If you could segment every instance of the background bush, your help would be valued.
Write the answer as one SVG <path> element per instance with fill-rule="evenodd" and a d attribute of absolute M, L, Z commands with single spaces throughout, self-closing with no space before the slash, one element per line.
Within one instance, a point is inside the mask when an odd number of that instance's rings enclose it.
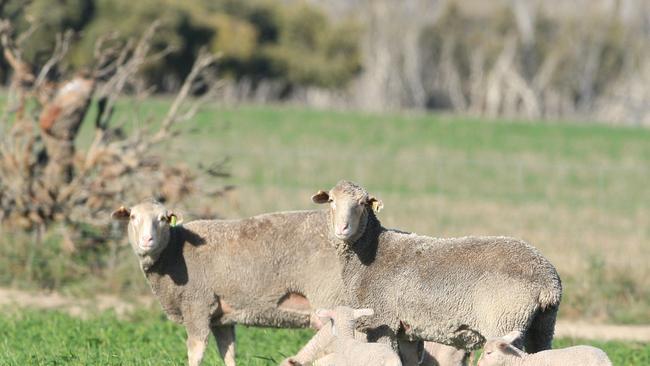
<path fill-rule="evenodd" d="M 287 4 L 267 1 L 201 0 L 144 0 L 140 1 L 120 0 L 63 0 L 55 4 L 47 0 L 34 0 L 23 8 L 23 1 L 10 1 L 3 11 L 21 31 L 29 27 L 28 20 L 33 20 L 42 24 L 31 37 L 24 56 L 33 64 L 41 64 L 51 52 L 57 33 L 69 29 L 74 30 L 80 39 L 68 60 L 75 69 L 91 63 L 96 39 L 110 32 L 117 32 L 123 37 L 133 37 L 140 34 L 156 19 L 161 19 L 165 27 L 157 34 L 156 47 L 160 49 L 170 45 L 175 51 L 148 68 L 149 81 L 163 91 L 175 90 L 188 72 L 200 47 L 207 47 L 210 51 L 223 53 L 223 61 L 221 65 L 222 74 L 236 80 L 245 77 L 256 82 L 263 79 L 278 80 L 286 87 L 311 85 L 327 87 L 341 87 L 360 70 L 358 27 L 353 21 L 333 22 L 319 9 L 302 2 Z M 2 76 L 7 77 L 6 65 L 2 69 Z"/>

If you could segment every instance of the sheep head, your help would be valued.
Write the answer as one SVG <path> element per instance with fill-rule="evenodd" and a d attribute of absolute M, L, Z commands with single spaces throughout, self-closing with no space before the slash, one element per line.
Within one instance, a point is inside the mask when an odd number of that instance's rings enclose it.
<path fill-rule="evenodd" d="M 138 204 L 131 208 L 121 207 L 112 213 L 112 218 L 116 220 L 128 221 L 128 233 L 130 244 L 137 255 L 142 258 L 147 257 L 155 261 L 168 244 L 170 236 L 170 227 L 176 220 L 176 215 L 167 209 L 162 204 L 153 201 Z"/>
<path fill-rule="evenodd" d="M 331 223 L 334 236 L 339 239 L 348 242 L 353 242 L 360 237 L 365 226 L 367 218 L 367 209 L 378 213 L 383 207 L 383 203 L 375 197 L 370 196 L 366 190 L 353 182 L 342 180 L 337 183 L 329 192 L 319 191 L 311 197 L 313 202 L 319 204 L 329 203 L 332 218 Z"/>
<path fill-rule="evenodd" d="M 486 343 L 483 352 L 478 362 L 477 366 L 494 366 L 515 364 L 515 360 L 523 357 L 524 353 L 512 345 L 513 342 L 521 337 L 522 333 L 518 331 L 509 332 L 505 337 L 489 339 Z"/>

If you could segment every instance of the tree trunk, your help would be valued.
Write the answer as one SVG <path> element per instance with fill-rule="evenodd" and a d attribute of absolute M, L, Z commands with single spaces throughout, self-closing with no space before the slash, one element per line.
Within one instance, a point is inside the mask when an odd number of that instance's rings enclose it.
<path fill-rule="evenodd" d="M 51 194 L 56 195 L 60 187 L 72 180 L 73 174 L 75 149 L 74 140 L 87 112 L 95 84 L 93 79 L 77 76 L 61 85 L 52 101 L 45 105 L 40 116 L 40 122 L 41 136 L 44 142 L 46 155 L 44 180 Z"/>

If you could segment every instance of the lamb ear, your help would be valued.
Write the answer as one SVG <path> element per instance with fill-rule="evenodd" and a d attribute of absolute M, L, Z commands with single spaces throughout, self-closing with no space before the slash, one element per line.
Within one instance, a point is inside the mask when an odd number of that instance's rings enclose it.
<path fill-rule="evenodd" d="M 383 202 L 380 200 L 372 196 L 370 198 L 369 196 L 367 203 L 372 207 L 373 211 L 377 213 L 381 211 L 382 208 L 383 210 Z"/>
<path fill-rule="evenodd" d="M 499 339 L 496 343 L 497 348 L 500 352 L 518 357 L 522 357 L 520 351 L 510 344 L 505 341 Z"/>
<path fill-rule="evenodd" d="M 496 348 L 500 351 L 506 353 L 508 348 L 510 347 L 510 344 L 504 341 L 500 340 L 496 342 Z"/>
<path fill-rule="evenodd" d="M 123 206 L 111 213 L 111 218 L 115 220 L 128 220 L 130 217 L 130 209 L 126 208 Z"/>
<path fill-rule="evenodd" d="M 317 204 L 321 204 L 329 202 L 329 195 L 327 192 L 320 190 L 317 193 L 312 196 L 312 201 Z"/>
<path fill-rule="evenodd" d="M 353 312 L 353 318 L 356 319 L 357 319 L 364 316 L 370 316 L 374 315 L 374 310 L 370 308 L 364 308 L 362 309 L 355 309 Z"/>
<path fill-rule="evenodd" d="M 333 316 L 333 312 L 332 310 L 324 309 L 319 309 L 315 311 L 315 315 L 320 318 L 327 319 L 331 319 L 335 316 Z"/>
<path fill-rule="evenodd" d="M 502 337 L 503 340 L 509 344 L 511 344 L 522 337 L 523 335 L 523 333 L 519 331 L 513 331 L 509 333 Z"/>

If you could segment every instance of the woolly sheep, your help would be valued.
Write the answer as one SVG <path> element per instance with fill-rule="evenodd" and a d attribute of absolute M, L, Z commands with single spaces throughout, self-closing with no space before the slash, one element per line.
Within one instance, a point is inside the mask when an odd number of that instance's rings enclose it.
<path fill-rule="evenodd" d="M 408 359 L 411 357 L 411 362 L 416 364 L 416 358 L 419 353 L 421 358 L 417 363 L 421 366 L 463 366 L 467 365 L 468 359 L 468 354 L 465 350 L 433 342 L 424 342 L 424 348 L 421 350 L 417 349 L 418 345 L 413 345 L 413 355 L 409 355 L 408 352 L 400 348 L 400 355 Z M 323 326 L 297 354 L 286 359 L 281 364 L 281 366 L 296 366 L 307 365 L 317 360 L 322 363 L 328 359 L 323 356 L 330 354 L 333 350 L 334 337 L 330 326 Z M 354 335 L 355 339 L 360 342 L 367 342 L 367 337 L 365 333 L 355 330 Z"/>
<path fill-rule="evenodd" d="M 326 210 L 294 211 L 265 214 L 239 220 L 199 220 L 172 227 L 170 223 L 174 214 L 156 201 L 147 201 L 130 208 L 122 207 L 111 214 L 114 219 L 128 221 L 129 241 L 140 262 L 140 266 L 154 293 L 170 320 L 186 326 L 188 333 L 188 356 L 191 365 L 199 365 L 211 330 L 217 340 L 219 350 L 227 366 L 235 366 L 235 343 L 234 324 L 295 328 L 318 324 L 318 320 L 309 316 L 315 307 L 332 307 L 342 304 L 342 283 L 336 253 L 330 245 L 326 223 L 328 214 Z"/>
<path fill-rule="evenodd" d="M 355 320 L 363 316 L 373 316 L 373 309 L 353 309 L 349 307 L 340 306 L 333 310 L 320 309 L 315 313 L 330 324 L 325 326 L 331 328 L 331 333 L 334 337 L 334 352 L 316 361 L 313 365 L 324 366 L 397 366 L 402 364 L 398 355 L 393 351 L 391 347 L 385 344 L 375 343 L 368 343 L 361 341 L 355 339 Z"/>
<path fill-rule="evenodd" d="M 522 241 L 506 237 L 434 238 L 383 228 L 374 213 L 382 207 L 381 201 L 369 195 L 365 189 L 349 181 L 341 181 L 328 192 L 320 191 L 311 198 L 316 204 L 330 203 L 328 227 L 331 243 L 338 250 L 347 303 L 354 308 L 373 308 L 376 315 L 370 321 L 362 322 L 362 328 L 367 331 L 369 340 L 379 340 L 393 344 L 417 340 L 429 340 L 469 350 L 480 348 L 486 338 L 497 336 L 515 330 L 525 332 L 525 346 L 530 353 L 550 348 L 558 308 L 562 292 L 560 279 L 554 267 L 534 248 Z"/>
<path fill-rule="evenodd" d="M 327 239 L 326 230 L 320 229 L 326 221 L 326 214 L 323 210 L 266 214 L 242 220 L 197 220 L 172 227 L 170 223 L 175 215 L 161 204 L 153 201 L 141 203 L 129 209 L 122 207 L 111 214 L 114 219 L 129 221 L 128 228 L 129 240 L 145 276 L 168 318 L 186 327 L 189 365 L 200 365 L 210 332 L 214 334 L 220 352 L 227 366 L 235 365 L 235 341 L 234 324 L 291 328 L 309 326 L 312 306 L 327 307 L 339 305 L 342 285 L 335 254 Z"/>
<path fill-rule="evenodd" d="M 532 354 L 525 353 L 511 344 L 522 336 L 522 333 L 514 331 L 501 338 L 493 338 L 488 340 L 485 344 L 483 353 L 479 359 L 478 366 L 566 366 L 570 365 L 581 366 L 611 366 L 612 364 L 605 352 L 597 348 L 583 345 L 570 347 L 562 349 L 547 350 Z"/>
<path fill-rule="evenodd" d="M 468 364 L 470 354 L 463 349 L 458 348 L 434 342 L 424 342 L 424 350 L 422 360 L 420 363 L 421 366 L 464 366 Z M 471 361 L 469 364 L 474 365 Z"/>

